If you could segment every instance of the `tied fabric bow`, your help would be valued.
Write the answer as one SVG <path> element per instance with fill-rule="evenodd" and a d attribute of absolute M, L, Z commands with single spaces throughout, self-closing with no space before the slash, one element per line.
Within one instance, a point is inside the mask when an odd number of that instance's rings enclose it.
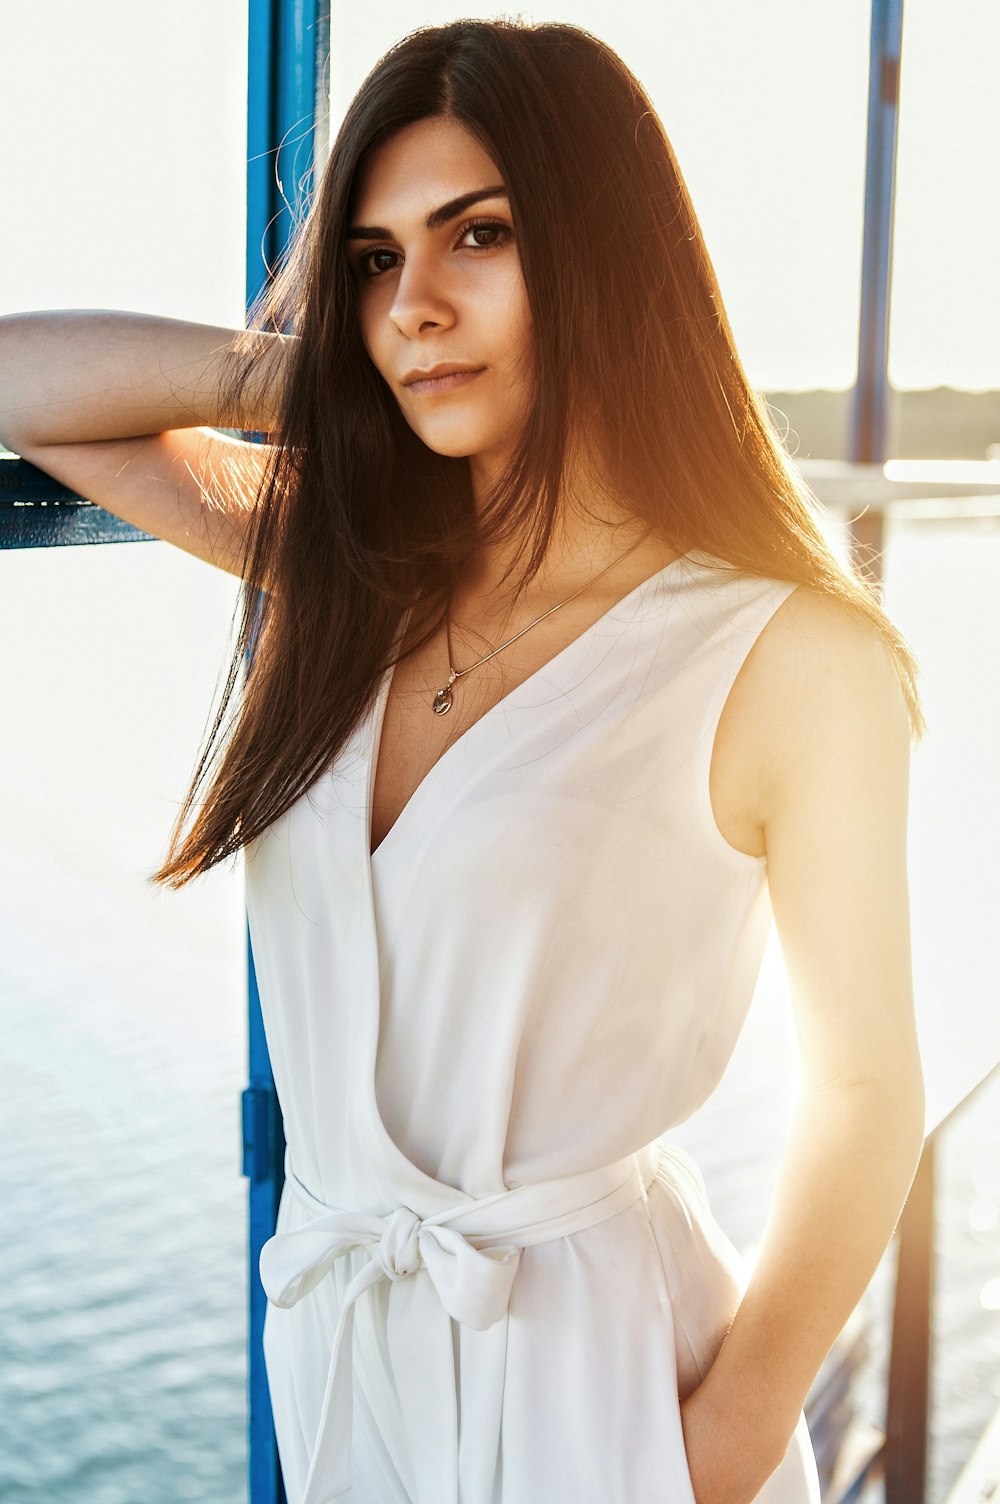
<path fill-rule="evenodd" d="M 454 1359 L 450 1323 L 444 1315 L 482 1332 L 506 1315 L 521 1247 L 504 1245 L 477 1250 L 455 1229 L 419 1217 L 405 1205 L 383 1218 L 351 1212 L 330 1212 L 298 1228 L 274 1235 L 260 1250 L 260 1277 L 270 1303 L 289 1309 L 318 1285 L 339 1257 L 356 1248 L 370 1249 L 370 1259 L 346 1288 L 335 1334 L 318 1429 L 301 1504 L 326 1504 L 351 1487 L 350 1457 L 353 1411 L 353 1328 L 355 1303 L 363 1291 L 381 1280 L 401 1281 L 413 1288 L 394 1290 L 387 1335 L 397 1383 L 406 1389 L 407 1409 L 421 1438 L 418 1486 L 420 1504 L 449 1504 L 457 1504 L 457 1417 L 453 1382 L 434 1384 L 432 1376 L 452 1372 Z M 444 1424 L 449 1429 L 449 1446 L 431 1446 Z M 434 1289 L 428 1291 L 425 1280 L 406 1279 L 424 1268 Z"/>

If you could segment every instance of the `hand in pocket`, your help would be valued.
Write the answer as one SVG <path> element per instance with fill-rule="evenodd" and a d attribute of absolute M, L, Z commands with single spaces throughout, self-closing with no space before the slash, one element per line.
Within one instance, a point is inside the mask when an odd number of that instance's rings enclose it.
<path fill-rule="evenodd" d="M 688 1468 L 696 1504 L 751 1504 L 781 1459 L 772 1455 L 770 1440 L 751 1425 L 746 1417 L 733 1414 L 721 1416 L 703 1382 L 680 1405 L 682 1428 Z"/>

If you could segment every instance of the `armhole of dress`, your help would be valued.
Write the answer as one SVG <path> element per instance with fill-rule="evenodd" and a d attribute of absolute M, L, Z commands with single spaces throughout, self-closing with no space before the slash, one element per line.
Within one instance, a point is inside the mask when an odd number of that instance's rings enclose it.
<path fill-rule="evenodd" d="M 749 583 L 764 587 L 753 607 L 745 606 L 741 610 L 737 599 L 733 608 L 740 618 L 737 627 L 728 619 L 723 628 L 729 647 L 728 656 L 722 656 L 723 668 L 711 692 L 695 749 L 695 804 L 699 820 L 708 840 L 735 865 L 750 871 L 766 867 L 766 854 L 754 855 L 735 847 L 726 839 L 717 823 L 711 801 L 710 774 L 716 736 L 725 706 L 741 670 L 760 635 L 779 609 L 799 585 L 795 582 L 744 577 L 739 583 L 743 589 Z"/>

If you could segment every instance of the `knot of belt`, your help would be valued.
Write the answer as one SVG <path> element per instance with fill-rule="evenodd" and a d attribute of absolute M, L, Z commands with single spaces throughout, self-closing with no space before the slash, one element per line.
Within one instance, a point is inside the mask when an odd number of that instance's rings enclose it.
<path fill-rule="evenodd" d="M 353 1324 L 355 1303 L 364 1291 L 383 1279 L 393 1282 L 386 1332 L 388 1350 L 409 1435 L 420 1440 L 414 1454 L 418 1504 L 458 1504 L 458 1424 L 451 1319 L 482 1332 L 505 1318 L 522 1248 L 595 1225 L 644 1197 L 656 1169 L 659 1140 L 607 1168 L 517 1187 L 457 1204 L 423 1218 L 405 1205 L 382 1217 L 324 1207 L 286 1170 L 288 1187 L 317 1215 L 301 1227 L 276 1234 L 260 1250 L 260 1277 L 270 1304 L 289 1309 L 317 1286 L 341 1256 L 358 1247 L 369 1252 L 368 1261 L 346 1287 L 335 1332 L 316 1439 L 300 1504 L 326 1504 L 351 1488 L 350 1458 L 353 1412 Z M 426 1270 L 427 1280 L 408 1278 Z"/>
<path fill-rule="evenodd" d="M 377 1246 L 375 1255 L 389 1279 L 396 1279 L 416 1272 L 421 1262 L 419 1239 L 421 1220 L 407 1207 L 401 1207 L 392 1213 L 387 1220 L 383 1234 Z"/>

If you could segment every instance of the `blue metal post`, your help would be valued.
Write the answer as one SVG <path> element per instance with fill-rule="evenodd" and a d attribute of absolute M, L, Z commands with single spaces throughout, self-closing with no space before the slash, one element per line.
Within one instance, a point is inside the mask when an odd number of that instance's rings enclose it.
<path fill-rule="evenodd" d="M 263 1356 L 263 1330 L 266 1300 L 257 1271 L 260 1249 L 273 1232 L 282 1182 L 284 1137 L 263 1027 L 252 949 L 248 935 L 249 1084 L 242 1097 L 243 1172 L 249 1179 L 248 1233 L 249 1255 L 248 1392 L 248 1493 L 251 1504 L 283 1504 L 284 1499 Z"/>
<path fill-rule="evenodd" d="M 249 0 L 246 303 L 248 311 L 273 272 L 314 186 L 314 169 L 322 157 L 327 109 L 322 94 L 329 29 L 329 0 Z M 284 1137 L 263 1027 L 254 961 L 248 933 L 249 1084 L 243 1096 L 243 1170 L 249 1181 L 248 1491 L 250 1504 L 285 1504 L 263 1358 L 262 1338 L 266 1301 L 257 1270 L 261 1247 L 274 1230 L 283 1177 Z"/>
<path fill-rule="evenodd" d="M 858 371 L 852 406 L 849 454 L 853 461 L 875 463 L 886 458 L 888 419 L 888 377 L 887 368 L 892 237 L 898 122 L 903 0 L 872 0 L 865 199 L 861 284 Z M 882 514 L 868 512 L 854 526 L 855 559 L 878 577 L 882 539 Z"/>

